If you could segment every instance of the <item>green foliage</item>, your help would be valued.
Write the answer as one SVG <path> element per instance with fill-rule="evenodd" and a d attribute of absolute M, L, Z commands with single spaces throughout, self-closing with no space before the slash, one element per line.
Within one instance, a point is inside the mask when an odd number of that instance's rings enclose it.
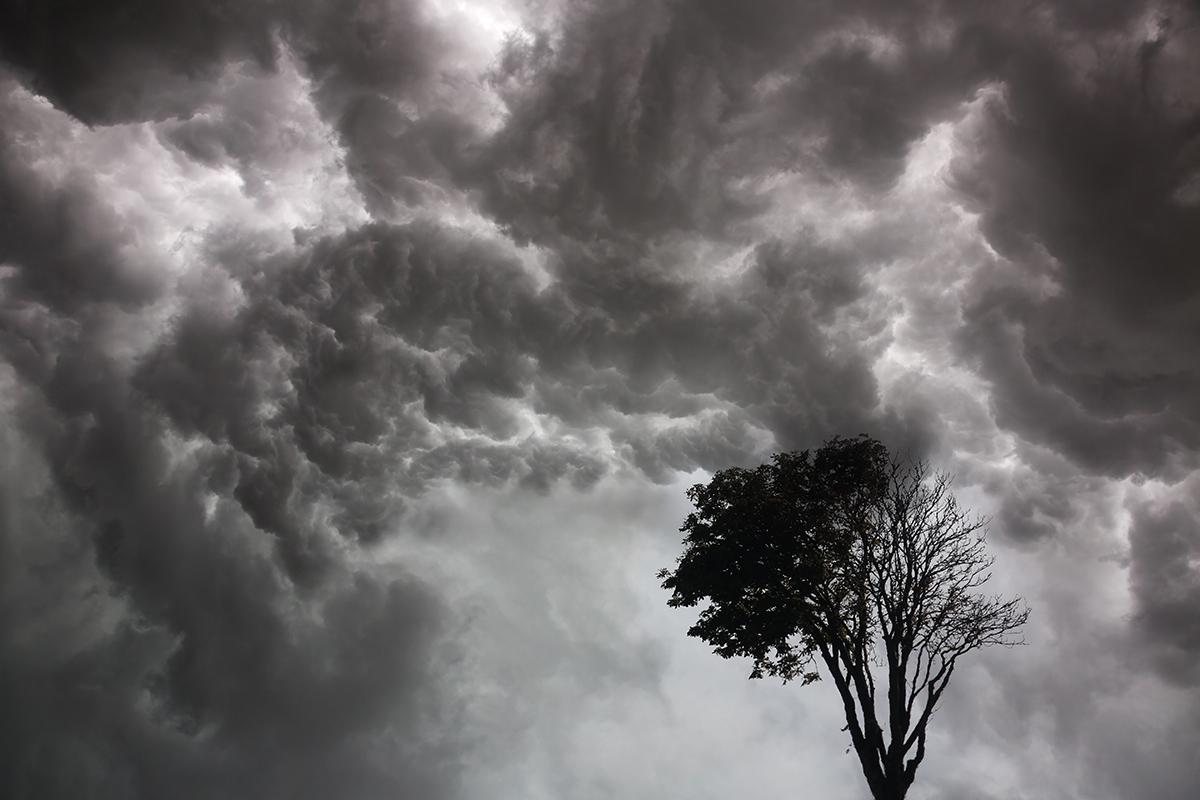
<path fill-rule="evenodd" d="M 869 438 L 834 439 L 816 453 L 783 453 L 754 470 L 734 468 L 717 473 L 709 484 L 693 486 L 687 493 L 696 509 L 683 524 L 686 548 L 674 573 L 662 569 L 663 587 L 674 591 L 668 603 L 673 607 L 694 606 L 706 598 L 711 601 L 688 633 L 710 643 L 721 657 L 746 656 L 754 660 L 752 678 L 770 674 L 786 681 L 800 676 L 806 684 L 818 677 L 811 668 L 818 638 L 822 635 L 823 609 L 817 599 L 835 591 L 844 604 L 861 598 L 862 588 L 854 573 L 852 553 L 866 508 L 879 502 L 886 489 L 889 463 L 886 448 Z"/>

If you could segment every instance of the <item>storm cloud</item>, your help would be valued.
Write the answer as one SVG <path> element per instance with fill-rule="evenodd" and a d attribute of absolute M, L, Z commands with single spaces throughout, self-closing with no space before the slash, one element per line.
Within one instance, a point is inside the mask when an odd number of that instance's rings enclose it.
<path fill-rule="evenodd" d="M 1200 11 L 1184 2 L 477 2 L 2 2 L 0 15 L 0 794 L 17 798 L 303 797 L 307 798 L 859 797 L 862 779 L 836 739 L 837 700 L 823 690 L 744 683 L 745 670 L 695 648 L 652 578 L 676 554 L 686 486 L 717 470 L 861 432 L 954 473 L 962 499 L 989 516 L 998 588 L 1027 595 L 1034 610 L 1026 648 L 975 658 L 947 699 L 918 788 L 928 799 L 1191 797 L 1200 729 L 1197 447 L 1200 443 Z"/>

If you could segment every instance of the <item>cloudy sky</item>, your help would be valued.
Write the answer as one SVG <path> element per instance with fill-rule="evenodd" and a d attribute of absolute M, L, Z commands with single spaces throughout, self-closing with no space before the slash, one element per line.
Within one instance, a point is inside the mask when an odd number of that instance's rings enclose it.
<path fill-rule="evenodd" d="M 695 612 L 668 609 L 653 574 L 677 557 L 687 487 L 723 468 L 865 432 L 953 473 L 961 501 L 989 517 L 996 590 L 1029 598 L 1027 647 L 978 653 L 965 661 L 939 714 L 913 796 L 919 800 L 1192 800 L 1200 777 L 1200 4 L 1122 0 L 811 0 L 4 0 L 0 5 L 0 794 L 8 798 L 457 800 L 860 799 L 866 792 L 831 686 L 748 681 L 749 664 L 719 659 L 684 634 Z"/>

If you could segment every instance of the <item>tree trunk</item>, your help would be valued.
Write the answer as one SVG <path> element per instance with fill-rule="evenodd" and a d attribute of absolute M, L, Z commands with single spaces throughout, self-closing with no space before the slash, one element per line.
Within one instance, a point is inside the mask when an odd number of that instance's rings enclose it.
<path fill-rule="evenodd" d="M 899 774 L 885 774 L 879 792 L 875 794 L 874 800 L 904 800 L 911 785 L 911 780 L 902 772 Z"/>

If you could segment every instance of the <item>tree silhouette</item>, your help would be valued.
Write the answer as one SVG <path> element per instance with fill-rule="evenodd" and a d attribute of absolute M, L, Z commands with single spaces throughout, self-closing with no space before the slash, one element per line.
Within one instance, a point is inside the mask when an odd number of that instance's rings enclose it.
<path fill-rule="evenodd" d="M 988 645 L 1017 643 L 1010 636 L 1029 616 L 1023 601 L 981 595 L 992 561 L 983 544 L 984 522 L 958 508 L 947 474 L 932 474 L 926 463 L 894 461 L 880 442 L 862 435 L 854 439 L 834 438 L 815 452 L 781 453 L 755 470 L 728 468 L 687 492 L 695 508 L 682 526 L 685 548 L 674 571 L 659 571 L 673 608 L 709 601 L 688 633 L 707 641 L 721 657 L 746 656 L 753 660 L 752 679 L 767 674 L 807 684 L 818 679 L 817 660 L 825 666 L 842 699 L 851 740 L 875 800 L 903 800 L 926 753 L 926 728 L 961 655 Z M 887 731 L 879 722 L 886 713 Z"/>

